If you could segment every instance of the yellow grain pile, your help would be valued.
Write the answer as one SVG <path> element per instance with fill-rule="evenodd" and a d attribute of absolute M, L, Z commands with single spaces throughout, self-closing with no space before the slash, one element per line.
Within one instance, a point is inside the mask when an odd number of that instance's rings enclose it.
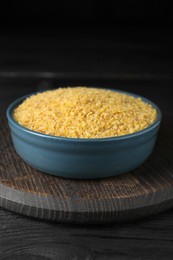
<path fill-rule="evenodd" d="M 124 94 L 108 90 L 83 87 L 70 88 L 61 88 L 33 95 L 28 98 L 14 110 L 14 119 L 21 125 L 29 129 L 46 134 L 63 137 L 84 138 L 97 138 L 117 136 L 123 135 L 135 132 L 143 129 L 150 125 L 156 118 L 156 110 L 148 104 L 143 102 L 140 98 L 135 98 L 131 96 Z"/>

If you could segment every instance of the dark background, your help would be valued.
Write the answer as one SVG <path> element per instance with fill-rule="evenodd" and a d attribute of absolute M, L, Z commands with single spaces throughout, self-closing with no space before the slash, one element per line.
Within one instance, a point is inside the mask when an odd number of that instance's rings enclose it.
<path fill-rule="evenodd" d="M 72 1 L 68 0 L 64 1 L 61 0 L 57 1 L 27 1 L 17 0 L 15 1 L 8 1 L 5 3 L 1 4 L 0 16 L 4 25 L 9 25 L 13 24 L 21 26 L 21 23 L 27 25 L 35 24 L 42 25 L 55 25 L 76 23 L 93 24 L 121 24 L 133 23 L 144 22 L 149 25 L 152 23 L 158 25 L 159 20 L 162 19 L 161 25 L 168 25 L 172 22 L 173 16 L 171 5 L 171 1 L 167 0 L 163 1 L 155 0 L 144 0 L 140 1 L 134 0 L 130 0 L 114 1 L 114 3 L 110 1 L 90 1 L 92 0 L 84 1 Z"/>
<path fill-rule="evenodd" d="M 171 1 L 141 0 L 143 1 L 132 0 L 112 1 L 93 1 L 41 1 L 8 1 L 2 4 L 0 10 L 0 71 L 40 71 L 64 73 L 98 73 L 102 76 L 107 73 L 113 74 L 122 73 L 131 73 L 135 74 L 144 73 L 172 73 L 173 62 L 172 55 L 172 49 L 173 43 L 172 36 L 173 10 L 171 7 Z"/>

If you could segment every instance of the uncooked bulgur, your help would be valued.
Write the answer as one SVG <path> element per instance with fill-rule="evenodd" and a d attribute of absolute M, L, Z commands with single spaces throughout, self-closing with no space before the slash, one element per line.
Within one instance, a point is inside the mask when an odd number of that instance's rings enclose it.
<path fill-rule="evenodd" d="M 46 134 L 56 136 L 76 138 L 98 138 L 118 136 L 133 133 L 143 129 L 150 125 L 156 118 L 157 111 L 149 104 L 138 98 L 122 93 L 109 90 L 84 87 L 69 87 L 67 88 L 61 88 L 54 90 L 47 91 L 30 96 L 14 110 L 14 119 L 21 125 L 29 129 Z"/>

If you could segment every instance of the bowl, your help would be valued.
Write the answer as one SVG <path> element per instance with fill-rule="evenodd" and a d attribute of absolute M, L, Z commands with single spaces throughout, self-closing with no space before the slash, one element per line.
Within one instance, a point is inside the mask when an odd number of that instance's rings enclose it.
<path fill-rule="evenodd" d="M 135 94 L 123 91 L 115 90 L 111 90 L 137 97 L 140 97 L 143 101 L 152 105 L 157 111 L 157 116 L 154 122 L 146 128 L 140 131 L 130 134 L 114 137 L 86 139 L 80 138 L 69 138 L 53 136 L 44 134 L 30 130 L 18 124 L 13 118 L 12 114 L 13 110 L 29 96 L 36 93 L 30 94 L 20 98 L 12 103 L 7 110 L 7 117 L 11 132 L 12 139 L 14 147 L 18 155 L 28 164 L 32 167 L 48 174 L 69 178 L 78 179 L 95 179 L 109 177 L 126 173 L 136 168 L 144 162 L 149 157 L 153 150 L 156 140 L 161 120 L 161 112 L 157 105 L 145 98 Z"/>

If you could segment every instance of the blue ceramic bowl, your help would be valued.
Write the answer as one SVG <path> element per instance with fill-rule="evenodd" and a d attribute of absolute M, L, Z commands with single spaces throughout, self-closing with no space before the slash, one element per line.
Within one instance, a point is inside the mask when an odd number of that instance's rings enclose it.
<path fill-rule="evenodd" d="M 12 114 L 13 110 L 29 96 L 33 94 L 22 97 L 11 104 L 7 110 L 7 117 L 11 132 L 13 143 L 16 151 L 21 158 L 27 163 L 33 167 L 43 172 L 54 175 L 64 177 L 78 179 L 93 179 L 113 176 L 128 172 L 136 168 L 144 162 L 150 155 L 154 147 L 161 120 L 161 113 L 159 108 L 152 102 L 145 98 L 141 97 L 143 101 L 152 105 L 157 111 L 157 118 L 151 125 L 143 130 L 131 134 L 115 137 L 92 139 L 85 139 L 71 138 L 57 137 L 36 132 L 23 127 L 14 121 Z M 131 93 L 115 90 L 113 90 L 131 95 L 138 98 L 139 96 Z"/>

